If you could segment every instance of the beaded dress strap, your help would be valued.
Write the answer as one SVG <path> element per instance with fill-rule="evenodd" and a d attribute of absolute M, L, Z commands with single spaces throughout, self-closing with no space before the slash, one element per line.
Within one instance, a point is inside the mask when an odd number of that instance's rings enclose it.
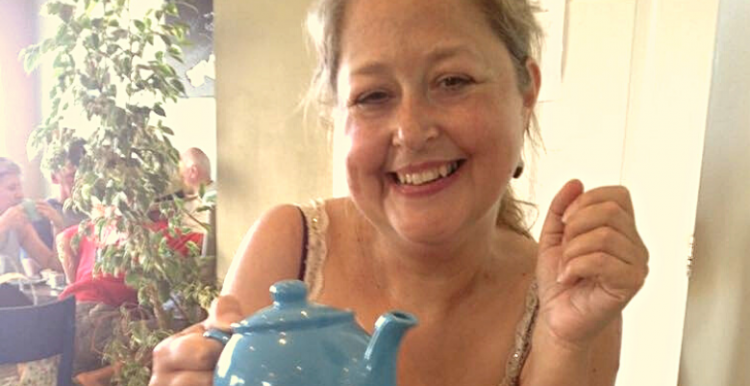
<path fill-rule="evenodd" d="M 306 261 L 305 262 L 304 282 L 308 285 L 309 293 L 309 299 L 315 300 L 322 290 L 324 281 L 323 274 L 323 267 L 328 253 L 325 238 L 329 220 L 325 208 L 325 202 L 322 200 L 313 200 L 308 204 L 299 206 L 300 210 L 303 212 L 307 227 Z"/>
<path fill-rule="evenodd" d="M 507 361 L 505 377 L 499 386 L 518 386 L 520 381 L 520 375 L 530 350 L 531 337 L 538 309 L 537 284 L 535 280 L 530 286 L 526 296 L 525 312 L 518 324 L 516 328 L 514 349 Z"/>

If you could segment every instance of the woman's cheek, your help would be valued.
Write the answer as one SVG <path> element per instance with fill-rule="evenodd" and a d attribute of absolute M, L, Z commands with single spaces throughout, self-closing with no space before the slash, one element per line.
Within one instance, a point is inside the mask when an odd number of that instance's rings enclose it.
<path fill-rule="evenodd" d="M 373 127 L 351 126 L 347 130 L 345 147 L 347 175 L 349 183 L 349 187 L 352 192 L 359 191 L 366 180 L 373 179 L 370 181 L 381 183 L 384 175 L 389 148 L 391 141 L 385 130 L 378 130 Z"/>

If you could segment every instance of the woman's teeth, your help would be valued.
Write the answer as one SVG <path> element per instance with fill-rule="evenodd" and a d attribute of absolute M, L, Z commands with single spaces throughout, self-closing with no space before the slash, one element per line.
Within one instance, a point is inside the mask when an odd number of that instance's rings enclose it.
<path fill-rule="evenodd" d="M 421 185 L 446 177 L 454 172 L 458 167 L 458 160 L 447 164 L 442 165 L 433 169 L 427 170 L 417 173 L 395 173 L 397 181 L 401 184 L 416 185 Z"/>

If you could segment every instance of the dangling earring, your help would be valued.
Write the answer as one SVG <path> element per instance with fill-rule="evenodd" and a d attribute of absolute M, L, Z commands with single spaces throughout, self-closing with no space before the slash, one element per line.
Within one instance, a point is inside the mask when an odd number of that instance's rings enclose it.
<path fill-rule="evenodd" d="M 522 175 L 524 168 L 524 161 L 522 160 L 520 160 L 516 168 L 515 169 L 512 177 L 516 179 L 517 179 Z"/>

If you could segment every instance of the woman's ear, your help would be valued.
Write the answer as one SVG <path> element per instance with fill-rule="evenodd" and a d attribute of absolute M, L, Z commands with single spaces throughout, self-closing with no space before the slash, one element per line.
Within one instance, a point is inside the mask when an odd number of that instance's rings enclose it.
<path fill-rule="evenodd" d="M 523 91 L 523 100 L 524 106 L 530 114 L 530 113 L 535 107 L 541 86 L 541 71 L 537 62 L 534 59 L 528 58 L 525 64 L 526 71 L 530 80 Z"/>

